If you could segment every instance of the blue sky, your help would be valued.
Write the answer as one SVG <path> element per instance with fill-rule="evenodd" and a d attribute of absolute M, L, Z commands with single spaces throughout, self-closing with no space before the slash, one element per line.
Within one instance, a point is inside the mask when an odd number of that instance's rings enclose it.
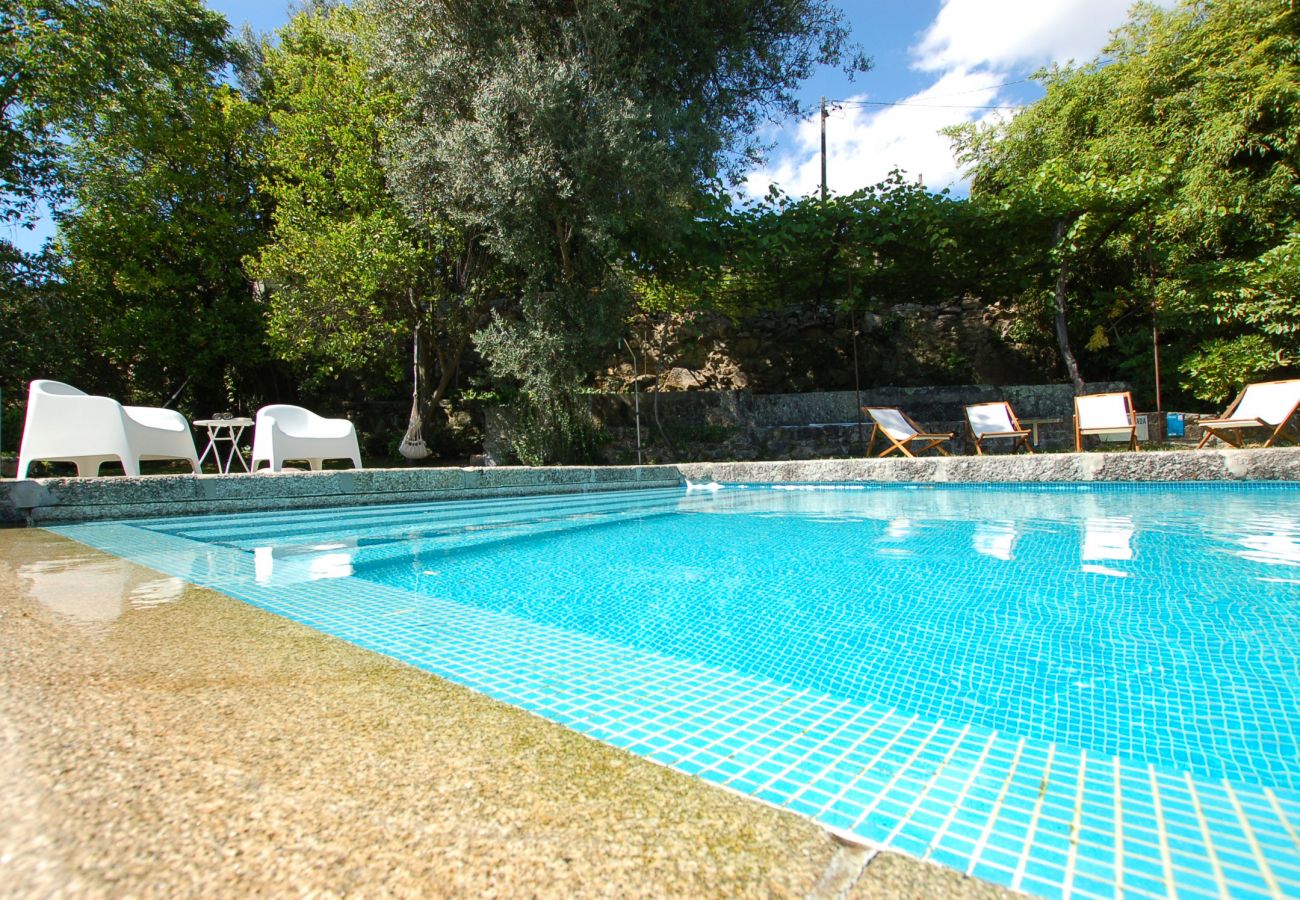
<path fill-rule="evenodd" d="M 846 102 L 834 106 L 827 122 L 829 187 L 841 194 L 881 180 L 896 166 L 935 189 L 949 187 L 964 193 L 965 183 L 940 129 L 956 123 L 1014 115 L 1014 109 L 1042 94 L 1027 76 L 1050 62 L 1085 61 L 1099 54 L 1112 30 L 1123 22 L 1132 0 L 840 0 L 857 40 L 874 60 L 875 68 L 851 83 L 843 73 L 826 69 L 805 83 L 801 96 L 812 107 L 823 97 Z M 784 122 L 769 129 L 766 137 L 774 146 L 766 165 L 753 172 L 743 189 L 759 196 L 774 182 L 793 195 L 815 192 L 820 180 L 819 117 L 815 114 L 805 119 Z M 285 5 L 254 0 L 207 0 L 237 27 L 246 22 L 258 30 L 272 30 L 285 22 Z"/>
<path fill-rule="evenodd" d="M 1089 60 L 1100 52 L 1112 30 L 1124 21 L 1130 0 L 840 0 L 858 42 L 874 60 L 874 68 L 851 83 L 841 71 L 824 70 L 804 84 L 801 96 L 811 109 L 822 96 L 836 102 L 827 123 L 828 183 L 832 191 L 843 193 L 880 181 L 895 167 L 934 189 L 951 188 L 962 194 L 966 186 L 940 129 L 951 124 L 1013 115 L 1016 107 L 1036 98 L 1040 92 L 1027 76 L 1047 63 Z M 818 115 L 769 127 L 764 138 L 774 145 L 766 164 L 751 173 L 742 191 L 762 196 L 773 182 L 794 196 L 817 191 L 820 177 Z M 288 4 L 273 0 L 208 0 L 209 6 L 225 15 L 235 30 L 247 24 L 258 31 L 271 32 L 288 20 Z M 35 230 L 15 233 L 19 245 L 34 250 L 49 234 L 48 221 Z"/>

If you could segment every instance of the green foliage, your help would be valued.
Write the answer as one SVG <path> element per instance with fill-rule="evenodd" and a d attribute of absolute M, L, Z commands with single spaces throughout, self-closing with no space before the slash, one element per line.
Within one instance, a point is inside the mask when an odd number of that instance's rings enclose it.
<path fill-rule="evenodd" d="M 653 267 L 686 232 L 701 204 L 701 188 L 755 152 L 755 125 L 772 110 L 794 108 L 793 86 L 817 64 L 842 57 L 847 33 L 840 16 L 823 0 L 749 0 L 721 5 L 696 1 L 665 6 L 656 0 L 603 0 L 579 5 L 481 0 L 373 0 L 380 24 L 379 59 L 411 97 L 404 126 L 390 141 L 391 182 L 404 209 L 417 222 L 440 218 L 476 232 L 509 281 L 508 307 L 478 339 L 496 374 L 517 382 L 539 428 L 577 419 L 556 412 L 617 335 L 631 298 L 625 266 Z M 573 442 L 556 438 L 539 446 L 565 448 Z"/>
<path fill-rule="evenodd" d="M 1293 369 L 1297 355 L 1294 257 L 1300 144 L 1295 138 L 1300 124 L 1300 31 L 1296 11 L 1288 0 L 1187 0 L 1172 11 L 1139 5 L 1099 62 L 1077 69 L 1052 69 L 1041 74 L 1047 96 L 1004 126 L 960 129 L 954 135 L 974 173 L 973 200 L 1000 204 L 1031 247 L 1052 247 L 1047 265 L 1031 266 L 1039 292 L 1060 276 L 1068 285 L 1070 330 L 1084 334 L 1113 333 L 1115 340 L 1093 341 L 1087 365 L 1114 371 L 1129 364 L 1117 351 L 1142 345 L 1128 337 L 1150 328 L 1150 315 L 1157 314 L 1185 388 L 1204 400 L 1217 400 L 1244 382 Z"/>
<path fill-rule="evenodd" d="M 966 203 L 929 191 L 895 171 L 884 181 L 844 196 L 792 198 L 775 191 L 763 201 L 733 205 L 720 200 L 708 216 L 696 219 L 691 239 L 669 265 L 644 275 L 638 285 L 641 308 L 656 312 L 671 312 L 684 306 L 712 308 L 737 318 L 764 309 L 804 305 L 878 308 L 900 303 L 946 302 L 967 292 L 999 286 L 997 262 L 1004 258 L 996 224 Z"/>
<path fill-rule="evenodd" d="M 372 76 L 364 59 L 373 30 L 369 17 L 350 7 L 342 6 L 300 12 L 281 32 L 279 44 L 265 52 L 266 79 L 263 86 L 274 130 L 267 149 L 272 171 L 263 186 L 275 201 L 273 238 L 250 263 L 250 271 L 268 285 L 271 334 L 280 353 L 310 365 L 323 378 L 338 370 L 369 371 L 373 378 L 393 378 L 409 356 L 401 344 L 415 340 L 415 390 L 409 447 L 420 446 L 469 342 L 488 305 L 487 283 L 479 269 L 480 251 L 473 236 L 438 219 L 412 220 L 389 193 L 381 150 L 404 105 L 392 82 Z M 437 384 L 428 373 L 436 361 Z"/>
<path fill-rule="evenodd" d="M 39 199 L 54 193 L 58 185 L 55 169 L 58 149 L 50 107 L 58 101 L 55 95 L 62 80 L 58 71 L 66 57 L 60 52 L 61 33 L 75 8 L 71 3 L 35 3 L 6 0 L 0 4 L 0 102 L 4 111 L 0 126 L 0 222 L 31 227 Z M 12 246 L 6 237 L 5 247 Z"/>
<path fill-rule="evenodd" d="M 1196 396 L 1221 403 L 1231 397 L 1247 383 L 1264 380 L 1279 368 L 1279 364 L 1272 346 L 1265 336 L 1258 334 L 1248 334 L 1232 338 L 1221 338 L 1205 341 L 1197 348 L 1197 352 L 1186 357 L 1178 367 Z"/>
<path fill-rule="evenodd" d="M 43 124 L 57 139 L 56 170 L 65 204 L 56 208 L 59 287 L 47 285 L 76 304 L 85 320 L 95 325 L 97 350 L 117 373 L 122 393 L 159 403 L 185 387 L 188 405 L 205 411 L 229 405 L 228 381 L 239 393 L 256 393 L 252 381 L 267 361 L 259 312 L 239 260 L 263 239 L 260 207 L 253 186 L 261 161 L 262 112 L 227 82 L 232 67 L 243 63 L 242 48 L 226 39 L 226 22 L 196 0 L 121 0 L 24 6 L 34 54 L 54 54 L 40 107 Z"/>
<path fill-rule="evenodd" d="M 519 397 L 510 408 L 512 413 L 511 448 L 521 464 L 532 466 L 550 465 L 560 460 L 568 464 L 593 464 L 599 462 L 599 447 L 601 435 L 586 398 L 574 392 L 560 392 L 541 399 Z"/>
<path fill-rule="evenodd" d="M 51 277 L 48 257 L 26 257 L 7 245 L 0 243 L 0 322 L 7 323 L 0 331 L 0 394 L 3 400 L 3 431 L 1 449 L 17 450 L 23 418 L 22 406 L 26 398 L 28 382 L 36 378 L 57 378 L 92 387 L 110 380 L 103 358 L 96 349 L 94 322 L 88 318 L 61 282 Z"/>
<path fill-rule="evenodd" d="M 326 370 L 394 366 L 409 331 L 408 289 L 418 281 L 422 257 L 418 236 L 387 194 L 378 155 L 382 122 L 399 106 L 396 96 L 367 80 L 364 66 L 354 48 L 362 22 L 351 8 L 341 7 L 330 12 L 301 12 L 280 32 L 278 44 L 266 50 L 264 91 L 274 131 L 266 147 L 270 171 L 262 184 L 275 204 L 273 238 L 249 263 L 250 272 L 267 284 L 272 338 L 277 350 L 293 360 L 313 362 Z"/>

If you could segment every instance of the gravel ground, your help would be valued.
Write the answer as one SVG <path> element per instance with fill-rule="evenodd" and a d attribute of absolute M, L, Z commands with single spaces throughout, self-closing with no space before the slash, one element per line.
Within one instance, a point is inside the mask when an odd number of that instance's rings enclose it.
<path fill-rule="evenodd" d="M 0 896 L 357 896 L 1002 897 L 1006 892 L 939 867 L 838 845 L 813 823 L 704 784 L 427 674 L 247 606 L 38 530 L 0 529 L 0 875 Z"/>

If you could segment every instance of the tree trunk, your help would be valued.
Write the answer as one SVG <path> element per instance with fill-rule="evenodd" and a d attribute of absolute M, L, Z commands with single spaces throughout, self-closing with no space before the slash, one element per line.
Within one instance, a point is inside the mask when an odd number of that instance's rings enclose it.
<path fill-rule="evenodd" d="M 424 439 L 424 429 L 431 411 L 431 400 L 429 396 L 429 372 L 427 338 L 422 324 L 417 324 L 413 331 L 413 401 L 407 430 L 399 446 L 399 452 L 405 459 L 414 461 L 426 458 L 431 454 Z"/>
<path fill-rule="evenodd" d="M 440 374 L 438 382 L 429 401 L 429 407 L 432 411 L 438 407 L 449 389 L 459 366 L 461 358 L 471 339 L 471 335 L 467 332 L 459 337 L 451 347 L 445 350 L 439 345 L 438 350 L 438 359 Z"/>
<path fill-rule="evenodd" d="M 1055 328 L 1058 345 L 1076 394 L 1081 396 L 1085 391 L 1085 384 L 1080 372 L 1077 360 L 1072 350 L 1067 323 L 1067 289 L 1069 277 L 1069 263 L 1062 247 L 1068 228 L 1068 221 L 1062 220 L 1057 223 L 1055 230 L 1055 245 L 1061 253 L 1054 290 L 1055 313 Z"/>

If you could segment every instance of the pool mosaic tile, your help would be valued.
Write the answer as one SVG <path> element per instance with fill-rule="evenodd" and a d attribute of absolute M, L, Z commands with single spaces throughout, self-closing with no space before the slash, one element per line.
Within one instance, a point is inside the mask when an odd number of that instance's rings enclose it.
<path fill-rule="evenodd" d="M 1294 700 L 1300 690 L 1300 515 L 1293 514 L 1300 488 L 1169 490 L 1055 486 L 989 491 L 859 487 L 841 492 L 729 488 L 702 498 L 670 491 L 66 526 L 61 533 L 428 670 L 670 767 L 811 818 L 847 835 L 1044 897 L 1300 897 L 1300 800 Z M 608 622 L 608 606 L 595 601 L 565 605 L 530 578 L 557 585 L 577 571 L 618 598 L 624 623 Z M 746 547 L 753 557 L 739 573 L 695 552 L 710 533 Z M 867 602 L 801 561 L 841 559 L 854 581 L 880 586 Z M 1144 597 L 1135 585 L 1153 578 L 1190 587 L 1174 597 Z M 691 553 L 662 543 L 683 516 L 706 521 L 685 532 Z M 776 598 L 757 606 L 736 600 L 766 578 Z M 1190 542 L 1205 557 L 1188 562 L 1173 551 Z M 1204 588 L 1216 580 L 1238 585 L 1221 597 Z M 771 649 L 757 646 L 753 634 L 781 634 Z M 817 540 L 793 527 L 792 518 L 810 521 Z M 686 586 L 676 595 L 662 581 L 672 552 L 670 582 Z M 1199 657 L 1186 649 L 1202 639 L 1213 647 Z M 1065 568 L 1038 571 L 1053 558 Z"/>

